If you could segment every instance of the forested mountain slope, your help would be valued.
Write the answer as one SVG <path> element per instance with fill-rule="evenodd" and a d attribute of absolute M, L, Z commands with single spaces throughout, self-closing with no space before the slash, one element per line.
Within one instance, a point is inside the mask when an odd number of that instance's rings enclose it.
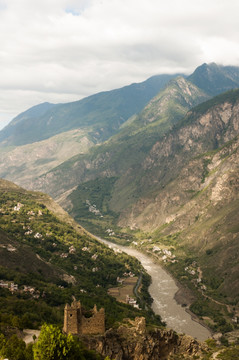
<path fill-rule="evenodd" d="M 66 303 L 71 303 L 73 295 L 80 300 L 86 309 L 92 309 L 95 303 L 99 307 L 104 307 L 106 311 L 106 323 L 108 327 L 124 317 L 136 317 L 140 312 L 131 306 L 119 303 L 107 294 L 108 287 L 117 284 L 117 277 L 131 271 L 138 276 L 143 270 L 138 261 L 122 253 L 117 253 L 100 243 L 81 227 L 48 196 L 41 193 L 27 191 L 5 180 L 0 180 L 0 297 L 1 311 L 0 318 L 2 330 L 10 326 L 20 328 L 36 328 L 44 322 L 62 325 L 63 321 L 63 308 Z M 161 323 L 150 312 L 141 310 L 150 321 Z M 142 274 L 148 279 L 147 275 Z"/>

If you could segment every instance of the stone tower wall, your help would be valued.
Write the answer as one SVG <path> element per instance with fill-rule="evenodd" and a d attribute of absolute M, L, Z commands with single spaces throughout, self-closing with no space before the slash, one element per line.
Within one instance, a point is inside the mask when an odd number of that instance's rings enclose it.
<path fill-rule="evenodd" d="M 79 302 L 73 302 L 71 306 L 67 304 L 64 311 L 64 323 L 63 330 L 66 334 L 70 333 L 74 335 L 93 334 L 104 334 L 105 330 L 105 313 L 103 308 L 98 311 L 97 312 L 96 305 L 92 311 L 93 315 L 91 317 L 87 318 L 82 314 L 82 310 Z"/>
<path fill-rule="evenodd" d="M 83 316 L 82 315 L 79 331 L 80 334 L 104 334 L 105 332 L 105 314 L 103 309 L 102 308 L 99 312 L 95 313 L 92 317 L 88 318 L 86 318 Z"/>
<path fill-rule="evenodd" d="M 79 314 L 79 309 L 72 307 L 68 307 L 65 307 L 64 314 L 64 325 L 63 330 L 65 333 L 78 334 L 79 332 L 79 320 L 78 322 Z"/>

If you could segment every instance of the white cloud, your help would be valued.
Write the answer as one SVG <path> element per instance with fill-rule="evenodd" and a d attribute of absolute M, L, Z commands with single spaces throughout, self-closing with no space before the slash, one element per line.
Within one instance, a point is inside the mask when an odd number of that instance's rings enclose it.
<path fill-rule="evenodd" d="M 152 75 L 167 72 L 189 72 L 202 63 L 214 61 L 219 63 L 239 65 L 239 25 L 238 21 L 239 5 L 238 0 L 193 0 L 119 0 L 0 0 L 0 66 L 1 72 L 0 87 L 1 93 L 0 114 L 16 114 L 31 106 L 43 101 L 56 102 L 64 102 L 78 99 L 97 92 L 141 81 Z"/>

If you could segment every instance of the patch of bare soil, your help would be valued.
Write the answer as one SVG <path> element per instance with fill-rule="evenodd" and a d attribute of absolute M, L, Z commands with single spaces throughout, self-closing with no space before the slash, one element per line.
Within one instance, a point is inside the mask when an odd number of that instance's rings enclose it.
<path fill-rule="evenodd" d="M 34 342 L 34 338 L 33 340 L 34 334 L 36 337 L 35 341 L 39 336 L 40 332 L 40 330 L 30 329 L 24 329 L 23 334 L 23 341 L 27 344 Z"/>

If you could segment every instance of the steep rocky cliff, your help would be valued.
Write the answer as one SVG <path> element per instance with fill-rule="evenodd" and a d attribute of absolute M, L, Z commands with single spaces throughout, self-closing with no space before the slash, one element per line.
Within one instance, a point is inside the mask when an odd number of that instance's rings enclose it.
<path fill-rule="evenodd" d="M 238 259 L 239 249 L 239 233 L 238 222 L 239 200 L 239 140 L 238 136 L 239 128 L 239 99 L 234 98 L 235 92 L 218 99 L 214 105 L 189 114 L 180 126 L 176 126 L 163 140 L 156 143 L 142 165 L 148 176 L 141 179 L 141 187 L 148 190 L 147 196 L 142 196 L 134 205 L 121 213 L 119 224 L 123 226 L 129 226 L 133 229 L 139 229 L 149 232 L 156 232 L 155 237 L 159 242 L 166 237 L 177 236 L 175 246 L 185 247 L 193 256 L 197 256 L 200 261 L 204 274 L 207 279 L 206 283 L 231 302 L 236 304 L 239 292 L 239 283 L 238 279 L 239 269 Z M 212 274 L 219 284 L 212 286 Z"/>
<path fill-rule="evenodd" d="M 222 192 L 229 178 L 238 171 L 238 145 L 239 119 L 239 92 L 237 91 L 218 98 L 216 103 L 212 106 L 210 101 L 204 105 L 206 109 L 197 108 L 188 115 L 182 122 L 177 124 L 163 139 L 156 142 L 142 164 L 142 169 L 148 176 L 142 177 L 139 185 L 143 190 L 148 189 L 147 193 L 154 192 L 151 196 L 147 195 L 137 203 L 121 217 L 121 225 L 127 225 L 139 227 L 145 230 L 154 230 L 163 224 L 169 223 L 184 214 L 184 222 L 189 222 L 185 218 L 185 214 L 189 209 L 191 216 L 191 202 L 205 208 L 205 203 L 199 203 L 198 196 L 202 192 L 211 190 L 210 200 L 215 204 L 222 200 L 234 199 L 237 192 L 236 183 L 230 181 L 231 187 L 223 195 Z M 183 223 L 180 229 L 185 227 L 187 223 Z M 236 99 L 232 98 L 235 94 Z"/>
<path fill-rule="evenodd" d="M 202 354 L 207 352 L 208 350 L 207 346 L 188 336 L 180 335 L 177 334 L 171 330 L 164 330 L 158 329 L 146 330 L 144 318 L 136 318 L 135 321 L 131 321 L 127 324 L 122 325 L 117 329 L 111 329 L 106 332 L 104 336 L 89 337 L 85 337 L 84 340 L 88 347 L 95 350 L 103 356 L 108 356 L 112 359 L 119 360 L 168 360 L 180 355 L 182 359 L 195 359 L 196 355 L 198 359 L 202 358 Z"/>

